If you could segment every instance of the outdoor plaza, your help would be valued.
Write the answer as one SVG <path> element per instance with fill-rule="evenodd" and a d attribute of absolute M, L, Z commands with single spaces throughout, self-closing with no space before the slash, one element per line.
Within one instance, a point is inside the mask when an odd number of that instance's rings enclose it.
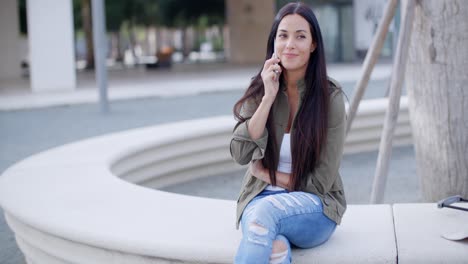
<path fill-rule="evenodd" d="M 50 164 L 53 174 L 45 173 L 54 179 L 53 192 L 43 190 L 45 178 L 32 185 L 24 199 L 24 218 L 28 218 L 29 198 L 37 201 L 68 200 L 75 191 L 78 196 L 86 194 L 87 199 L 70 207 L 69 202 L 53 205 L 34 206 L 34 219 L 51 219 L 51 215 L 61 211 L 67 217 L 79 217 L 65 207 L 84 214 L 92 203 L 93 207 L 102 204 L 102 197 L 114 194 L 123 199 L 118 204 L 127 204 L 136 210 L 133 215 L 118 208 L 112 213 L 107 209 L 100 212 L 109 217 L 118 217 L 122 221 L 114 221 L 88 216 L 79 219 L 86 222 L 85 229 L 73 235 L 68 231 L 60 235 L 93 244 L 91 248 L 80 243 L 78 248 L 48 235 L 45 237 L 9 214 L 7 221 L 19 232 L 15 237 L 3 220 L 0 257 L 4 263 L 23 263 L 23 258 L 16 245 L 17 240 L 23 251 L 47 262 L 54 258 L 78 260 L 75 253 L 84 250 L 85 254 L 79 257 L 83 263 L 89 263 L 91 259 L 136 261 L 136 255 L 143 247 L 152 245 L 160 250 L 149 249 L 141 254 L 151 256 L 150 252 L 167 256 L 175 254 L 186 259 L 195 258 L 202 262 L 229 263 L 239 234 L 234 229 L 234 209 L 231 201 L 236 199 L 243 172 L 230 161 L 227 145 L 233 123 L 231 112 L 233 103 L 240 97 L 250 75 L 257 70 L 253 67 L 240 67 L 227 65 L 182 65 L 171 70 L 153 72 L 139 69 L 116 70 L 110 72 L 110 113 L 102 114 L 99 110 L 96 90 L 92 88 L 92 77 L 85 73 L 80 75 L 78 91 L 44 95 L 31 93 L 27 89 L 5 90 L 2 95 L 0 121 L 7 129 L 2 129 L 2 170 L 31 155 L 55 147 L 59 148 L 38 156 L 38 161 L 33 157 L 4 172 L 35 170 L 37 161 L 44 170 Z M 360 150 L 366 140 L 346 146 L 341 168 L 347 197 L 352 208 L 349 223 L 360 220 L 368 207 L 379 212 L 372 229 L 359 231 L 367 242 L 338 258 L 344 262 L 392 262 L 399 255 L 399 263 L 404 263 L 404 255 L 396 251 L 392 219 L 395 213 L 417 215 L 412 221 L 439 212 L 454 214 L 446 209 L 439 211 L 432 205 L 426 204 L 416 214 L 407 206 L 421 201 L 418 179 L 415 172 L 414 150 L 411 146 L 409 124 L 397 130 L 401 140 L 393 150 L 384 204 L 367 207 L 375 168 L 379 133 L 372 139 L 373 143 Z M 222 212 L 223 223 L 207 224 L 205 228 L 213 228 L 213 235 L 202 228 L 193 228 L 202 232 L 193 236 L 202 236 L 206 247 L 222 246 L 212 256 L 204 251 L 175 253 L 171 243 L 178 244 L 178 236 L 157 234 L 176 222 L 169 216 L 166 221 L 156 214 L 158 210 L 178 211 L 170 208 L 156 210 L 158 202 L 147 196 L 145 204 L 134 204 L 138 198 L 104 187 L 92 169 L 98 161 L 113 164 L 109 170 L 115 175 L 108 179 L 121 179 L 117 183 L 131 182 L 133 186 L 148 186 L 140 190 L 149 195 L 161 193 L 155 189 L 174 193 L 174 197 L 163 198 L 165 204 L 178 208 L 178 199 L 185 204 L 186 195 L 179 198 L 178 193 L 188 195 L 190 201 L 197 203 L 207 198 L 206 210 Z M 370 103 L 385 96 L 391 65 L 383 64 L 377 66 L 365 97 Z M 341 80 L 346 94 L 351 94 L 360 70 L 359 65 L 330 65 L 330 75 Z M 128 236 L 140 226 L 139 242 L 132 246 L 122 238 L 110 238 L 105 234 L 88 233 L 108 225 L 112 222 L 113 226 L 102 230 L 120 230 L 123 236 Z M 445 230 L 436 229 L 433 233 L 425 234 L 442 243 L 456 243 L 457 247 L 448 247 L 458 261 L 466 242 L 453 242 L 439 237 Z M 155 203 L 154 214 L 162 222 L 151 231 L 141 229 L 145 225 L 138 215 L 150 222 L 151 200 Z M 18 191 L 9 188 L 0 190 L 0 197 L 15 197 L 13 202 L 21 208 Z M 306 253 L 299 261 L 306 264 L 309 259 L 326 255 L 327 249 Z M 402 222 L 402 238 L 416 232 L 411 223 Z M 96 141 L 105 140 L 112 140 L 94 148 L 93 153 L 82 152 Z M 161 240 L 162 245 L 144 239 L 152 232 Z M 198 248 L 200 241 L 194 241 L 192 237 L 183 248 Z M 75 226 L 83 226 L 79 223 L 57 217 L 57 221 Z M 149 263 L 165 263 L 160 258 L 142 257 Z M 83 143 L 61 146 L 87 138 L 104 135 Z M 180 160 L 194 159 L 184 169 L 179 168 Z M 109 252 L 112 248 L 135 253 L 128 255 Z M 203 136 L 207 127 L 222 134 Z M 44 228 L 52 232 L 60 232 L 56 223 Z M 35 239 L 46 239 L 48 248 L 37 245 Z M 347 241 L 346 237 L 337 236 L 336 246 Z M 376 237 L 375 232 L 382 235 L 378 243 L 365 235 Z M 226 241 L 218 232 L 219 227 L 231 241 Z M 200 137 L 207 137 L 199 143 L 190 143 L 191 137 L 199 141 Z M 144 146 L 166 146 L 159 151 Z M 58 175 L 68 175 L 62 185 Z M 184 148 L 177 148 L 179 139 L 184 141 Z M 81 181 L 88 186 L 84 190 L 78 187 Z M 413 254 L 408 254 L 409 263 L 414 263 Z M 106 255 L 95 250 L 104 246 Z M 36 246 L 52 255 L 37 252 Z M 68 189 L 71 178 L 76 188 Z M 89 187 L 86 179 L 93 181 L 94 188 Z M 413 242 L 400 242 L 410 248 Z M 79 167 L 72 169 L 71 160 Z M 66 148 L 76 149 L 66 154 Z M 101 236 L 102 242 L 98 242 L 96 235 Z M 109 132 L 123 132 L 106 136 Z M 56 256 L 56 249 L 64 255 Z M 408 119 L 401 113 L 401 120 Z M 180 131 L 179 135 L 168 131 Z M 408 241 L 419 238 L 407 237 Z M 99 194 L 93 202 L 94 193 Z M 395 206 L 392 215 L 391 203 Z M 102 170 L 102 176 L 109 174 Z M 146 154 L 136 154 L 144 150 Z M 205 224 L 196 222 L 199 227 Z M 374 251 L 368 252 L 371 245 Z"/>
<path fill-rule="evenodd" d="M 264 46 L 258 45 L 258 39 L 266 37 L 277 4 L 285 2 L 269 0 L 249 1 L 226 0 L 221 7 L 225 21 L 204 32 L 205 42 L 195 38 L 196 26 L 187 29 L 165 27 L 145 29 L 153 38 L 171 45 L 147 47 L 150 56 L 137 56 L 135 45 L 125 50 L 131 62 L 122 61 L 104 49 L 105 38 L 104 1 L 79 1 L 83 5 L 93 2 L 94 58 L 78 59 L 80 42 L 75 40 L 74 21 L 76 1 L 55 1 L 54 9 L 43 8 L 53 0 L 25 1 L 8 0 L 0 4 L 0 54 L 3 59 L 0 71 L 0 264 L 98 263 L 232 263 L 242 233 L 235 228 L 236 203 L 247 166 L 240 166 L 232 160 L 229 146 L 234 125 L 233 106 L 262 67 Z M 465 195 L 468 182 L 458 174 L 466 169 L 466 125 L 465 105 L 466 54 L 461 51 L 458 39 L 462 34 L 450 30 L 467 24 L 457 13 L 467 13 L 468 9 L 448 1 L 409 2 L 397 8 L 399 1 L 311 0 L 317 7 L 327 45 L 327 75 L 340 83 L 345 96 L 348 126 L 340 168 L 347 205 L 341 224 L 327 243 L 311 249 L 294 248 L 292 254 L 295 263 L 468 263 L 468 212 L 468 204 L 455 193 Z M 29 22 L 27 40 L 18 37 L 18 6 L 24 8 Z M 19 58 L 27 41 L 28 59 Z M 211 45 L 222 37 L 222 42 L 214 52 Z M 442 17 L 426 10 L 442 10 Z M 429 30 L 425 19 L 435 19 Z M 442 18 L 454 18 L 449 27 Z"/>

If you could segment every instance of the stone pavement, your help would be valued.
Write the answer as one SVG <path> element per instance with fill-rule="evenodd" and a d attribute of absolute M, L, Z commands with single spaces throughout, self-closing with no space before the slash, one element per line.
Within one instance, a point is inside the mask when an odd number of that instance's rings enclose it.
<path fill-rule="evenodd" d="M 98 92 L 83 84 L 91 83 L 89 74 L 80 75 L 79 81 L 81 85 L 76 92 L 66 93 L 47 93 L 39 95 L 28 92 L 26 88 L 0 85 L 0 108 L 14 111 L 0 111 L 0 173 L 13 164 L 35 153 L 73 141 L 117 131 L 175 121 L 219 115 L 230 115 L 233 104 L 242 94 L 243 85 L 259 69 L 228 66 L 218 67 L 211 65 L 203 65 L 196 68 L 180 68 L 165 72 L 148 73 L 140 70 L 115 72 L 110 73 L 111 79 L 110 92 L 119 90 L 123 94 L 119 101 L 112 101 L 110 114 L 100 114 L 98 104 L 81 104 L 92 100 L 79 100 L 84 93 L 90 96 Z M 419 186 L 415 171 L 414 152 L 412 146 L 394 148 L 391 162 L 385 197 L 385 203 L 408 202 L 420 202 Z M 377 151 L 344 156 L 341 168 L 345 189 L 349 203 L 368 203 L 376 161 Z M 242 174 L 236 175 L 229 174 L 190 182 L 166 188 L 171 191 L 224 199 L 235 199 L 238 191 Z M 24 263 L 24 260 L 14 241 L 14 236 L 4 222 L 3 212 L 0 208 L 0 263 L 11 264 Z M 350 99 L 360 67 L 353 65 L 336 65 L 330 68 L 330 75 L 342 82 L 345 91 Z M 371 81 L 365 98 L 384 97 L 388 82 L 388 65 L 379 65 L 381 75 Z M 132 96 L 133 83 L 144 94 L 151 96 L 142 99 L 138 96 Z M 224 82 L 233 82 L 221 87 Z"/>

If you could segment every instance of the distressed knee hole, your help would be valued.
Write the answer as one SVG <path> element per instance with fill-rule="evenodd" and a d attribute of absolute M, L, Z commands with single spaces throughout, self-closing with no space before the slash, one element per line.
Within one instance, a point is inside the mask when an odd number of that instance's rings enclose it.
<path fill-rule="evenodd" d="M 255 238 L 248 237 L 247 240 L 252 243 L 261 245 L 265 246 L 269 246 L 268 245 L 267 241 L 259 239 L 255 239 Z"/>
<path fill-rule="evenodd" d="M 288 255 L 288 247 L 283 240 L 275 240 L 273 241 L 272 250 L 272 254 L 270 255 L 270 259 L 269 263 L 272 264 L 278 264 L 283 263 L 286 259 Z"/>
<path fill-rule="evenodd" d="M 286 250 L 278 253 L 272 253 L 270 256 L 269 263 L 272 264 L 279 264 L 283 263 L 286 259 L 288 255 L 288 251 Z"/>
<path fill-rule="evenodd" d="M 266 234 L 267 235 L 269 231 L 264 227 L 254 222 L 253 222 L 249 224 L 249 232 L 254 235 L 249 235 L 247 238 L 249 242 L 265 246 L 268 246 L 267 238 Z"/>
<path fill-rule="evenodd" d="M 249 231 L 255 234 L 260 236 L 264 236 L 268 234 L 268 229 L 254 222 L 249 224 Z"/>
<path fill-rule="evenodd" d="M 274 253 L 275 254 L 283 254 L 281 253 L 286 252 L 287 254 L 288 247 L 285 243 L 284 241 L 280 240 L 274 240 L 272 246 L 272 257 Z"/>

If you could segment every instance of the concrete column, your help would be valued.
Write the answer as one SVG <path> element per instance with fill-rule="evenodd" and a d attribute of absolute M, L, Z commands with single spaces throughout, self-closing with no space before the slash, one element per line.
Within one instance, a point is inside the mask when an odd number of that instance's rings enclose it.
<path fill-rule="evenodd" d="M 1 60 L 0 65 L 0 79 L 4 79 L 19 78 L 21 74 L 20 62 L 19 39 L 19 24 L 18 13 L 17 0 L 2 0 L 0 4 L 0 56 Z"/>
<path fill-rule="evenodd" d="M 269 33 L 272 25 L 276 10 L 274 0 L 258 0 L 254 1 L 248 0 L 226 0 L 227 8 L 227 19 L 229 26 L 229 51 L 227 55 L 229 62 L 246 64 L 264 62 L 266 51 L 266 45 Z"/>
<path fill-rule="evenodd" d="M 28 39 L 29 37 L 31 87 L 34 92 L 57 90 L 65 91 L 75 89 L 76 85 L 75 58 L 74 53 L 73 33 L 74 31 L 73 25 L 72 4 L 72 0 L 27 0 Z"/>

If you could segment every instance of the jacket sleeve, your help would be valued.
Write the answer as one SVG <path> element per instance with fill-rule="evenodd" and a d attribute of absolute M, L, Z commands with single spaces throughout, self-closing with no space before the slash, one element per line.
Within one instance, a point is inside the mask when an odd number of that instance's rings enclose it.
<path fill-rule="evenodd" d="M 266 128 L 264 130 L 262 135 L 259 139 L 253 140 L 248 132 L 248 128 L 251 116 L 252 116 L 256 109 L 256 105 L 252 103 L 246 103 L 242 108 L 240 114 L 248 119 L 244 122 L 238 122 L 235 127 L 233 133 L 230 144 L 230 152 L 232 157 L 237 163 L 241 165 L 247 165 L 250 161 L 262 159 L 264 156 L 267 145 L 268 137 L 268 132 Z"/>
<path fill-rule="evenodd" d="M 333 92 L 331 96 L 328 126 L 327 139 L 325 147 L 322 151 L 318 166 L 315 168 L 314 172 L 308 175 L 305 190 L 310 192 L 319 193 L 324 195 L 330 191 L 339 174 L 339 168 L 342 156 L 345 138 L 346 116 L 345 108 L 342 91 L 338 90 Z"/>

